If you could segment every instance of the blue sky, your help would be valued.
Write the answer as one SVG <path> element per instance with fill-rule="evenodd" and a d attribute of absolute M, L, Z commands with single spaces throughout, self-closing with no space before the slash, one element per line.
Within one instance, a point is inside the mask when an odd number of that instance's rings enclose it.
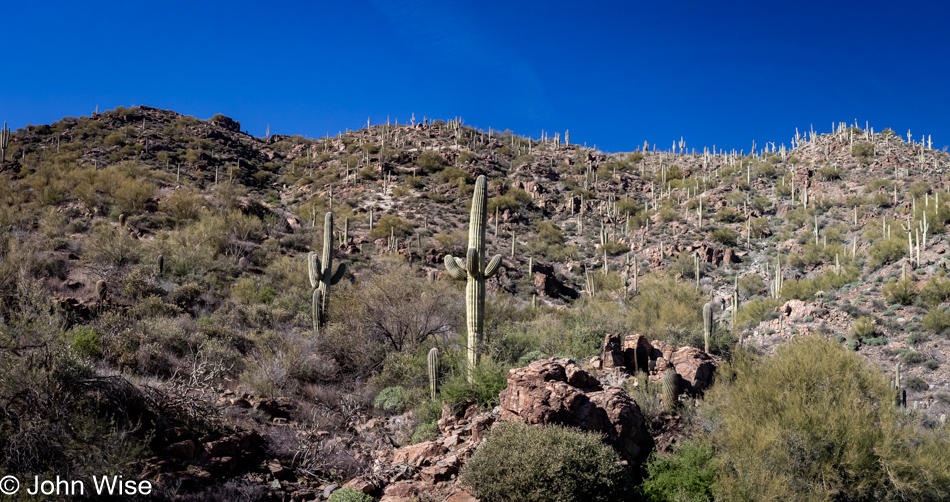
<path fill-rule="evenodd" d="M 537 138 L 542 131 L 571 131 L 572 143 L 586 142 L 606 151 L 629 151 L 646 141 L 666 149 L 682 136 L 689 147 L 711 146 L 749 150 L 753 141 L 788 143 L 797 128 L 829 132 L 832 122 L 868 121 L 877 131 L 889 126 L 899 133 L 931 134 L 936 148 L 950 143 L 950 70 L 950 7 L 942 2 L 712 2 L 708 1 L 567 3 L 475 2 L 357 0 L 353 2 L 8 2 L 0 38 L 5 48 L 0 69 L 0 118 L 15 128 L 122 106 L 145 104 L 203 118 L 222 113 L 240 121 L 243 129 L 261 137 L 269 123 L 271 132 L 317 137 L 364 126 L 368 115 L 376 124 L 390 117 L 404 123 L 412 114 L 446 119 L 458 116 L 477 128 L 507 129 Z"/>

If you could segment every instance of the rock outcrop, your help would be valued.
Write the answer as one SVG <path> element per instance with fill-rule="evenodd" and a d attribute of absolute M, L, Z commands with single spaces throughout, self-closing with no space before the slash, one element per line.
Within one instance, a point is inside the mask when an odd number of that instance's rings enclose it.
<path fill-rule="evenodd" d="M 683 390 L 693 393 L 701 393 L 712 384 L 717 363 L 713 357 L 699 349 L 692 347 L 677 347 L 655 340 L 651 343 L 643 335 L 632 335 L 608 334 L 605 338 L 600 358 L 594 360 L 602 369 L 618 368 L 631 374 L 641 371 L 646 371 L 654 378 L 658 378 L 666 370 L 672 368 L 681 378 Z"/>
<path fill-rule="evenodd" d="M 645 421 L 637 403 L 619 387 L 603 386 L 599 381 L 571 360 L 562 358 L 552 358 L 535 361 L 526 367 L 509 370 L 507 388 L 499 395 L 500 419 L 505 420 L 519 420 L 531 425 L 556 424 L 604 434 L 606 443 L 610 445 L 627 460 L 634 463 L 641 463 L 653 449 L 654 443 L 646 427 Z"/>

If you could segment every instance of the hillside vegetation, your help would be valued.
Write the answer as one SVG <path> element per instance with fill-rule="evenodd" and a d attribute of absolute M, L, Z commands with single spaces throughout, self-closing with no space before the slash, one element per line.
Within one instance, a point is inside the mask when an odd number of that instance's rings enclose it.
<path fill-rule="evenodd" d="M 282 497 L 266 484 L 284 474 L 266 463 L 276 461 L 311 491 L 372 471 L 375 452 L 433 437 L 443 405 L 494 407 L 508 370 L 551 355 L 585 361 L 598 354 L 607 333 L 640 333 L 652 340 L 704 348 L 703 304 L 711 303 L 715 326 L 708 350 L 726 362 L 713 392 L 678 411 L 655 411 L 655 434 L 670 432 L 662 420 L 674 420 L 684 446 L 653 458 L 640 491 L 662 501 L 678 465 L 715 473 L 683 499 L 938 500 L 947 498 L 946 416 L 950 409 L 950 313 L 946 226 L 950 219 L 949 155 L 931 148 L 929 138 L 841 123 L 831 133 L 797 133 L 790 146 L 769 144 L 747 152 L 697 151 L 680 141 L 670 152 L 646 145 L 631 152 L 607 153 L 568 142 L 569 133 L 539 139 L 471 128 L 458 119 L 379 123 L 324 138 L 250 136 L 230 117 L 199 119 L 143 105 L 11 131 L 0 175 L 0 472 L 86 478 L 106 472 L 158 479 L 161 497 L 183 500 Z M 453 281 L 444 265 L 445 256 L 466 257 L 472 192 L 479 175 L 488 178 L 486 253 L 503 255 L 499 271 L 488 279 L 481 362 L 469 375 L 466 363 L 466 281 Z M 250 431 L 263 438 L 255 455 L 224 465 L 163 464 L 153 459 L 174 445 L 230 440 Z M 406 419 L 367 440 L 370 419 L 398 416 Z M 656 395 L 646 382 L 631 392 L 645 411 Z M 311 251 L 329 271 L 326 286 L 313 273 Z M 813 425 L 833 415 L 843 422 L 829 429 Z M 434 347 L 440 356 L 433 376 L 427 356 Z"/>

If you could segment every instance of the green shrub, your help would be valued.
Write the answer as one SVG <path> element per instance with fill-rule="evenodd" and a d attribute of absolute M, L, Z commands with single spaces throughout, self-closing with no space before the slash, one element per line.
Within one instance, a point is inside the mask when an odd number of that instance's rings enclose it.
<path fill-rule="evenodd" d="M 351 487 L 344 487 L 338 489 L 332 493 L 328 500 L 330 502 L 373 502 L 375 499 L 371 496 Z"/>
<path fill-rule="evenodd" d="M 936 275 L 931 277 L 929 281 L 922 287 L 919 293 L 919 297 L 929 306 L 934 307 L 950 299 L 950 279 Z"/>
<path fill-rule="evenodd" d="M 724 207 L 714 214 L 713 218 L 717 221 L 725 223 L 736 223 L 745 221 L 745 217 L 740 212 L 733 208 L 729 207 Z"/>
<path fill-rule="evenodd" d="M 519 211 L 528 206 L 531 202 L 531 197 L 528 193 L 521 189 L 515 188 L 511 188 L 503 195 L 494 197 L 489 200 L 487 210 L 489 215 L 493 215 L 497 209 L 499 212 L 510 211 Z"/>
<path fill-rule="evenodd" d="M 886 337 L 882 335 L 877 337 L 868 338 L 863 341 L 866 345 L 873 346 L 879 346 L 886 345 L 887 341 Z"/>
<path fill-rule="evenodd" d="M 869 164 L 874 156 L 874 145 L 870 143 L 857 143 L 852 146 L 852 156 L 858 159 L 859 162 L 863 164 Z"/>
<path fill-rule="evenodd" d="M 823 181 L 832 181 L 841 179 L 840 172 L 836 169 L 828 167 L 824 167 L 817 170 L 815 174 L 816 178 Z"/>
<path fill-rule="evenodd" d="M 485 502 L 509 502 L 552 500 L 621 501 L 628 486 L 628 476 L 623 466 L 618 464 L 619 455 L 601 441 L 601 436 L 554 425 L 531 427 L 519 422 L 510 422 L 494 428 L 486 441 L 475 453 L 462 470 L 461 481 L 472 489 L 476 497 Z"/>
<path fill-rule="evenodd" d="M 97 331 L 91 327 L 87 326 L 78 326 L 73 329 L 73 334 L 71 343 L 71 347 L 79 354 L 88 357 L 99 357 L 101 353 L 100 341 L 100 337 Z"/>
<path fill-rule="evenodd" d="M 713 488 L 716 478 L 715 468 L 713 463 L 714 451 L 710 445 L 689 441 L 678 444 L 672 454 L 652 453 L 645 466 L 648 475 L 641 485 L 641 491 L 646 500 L 653 502 L 701 502 L 713 500 Z"/>
<path fill-rule="evenodd" d="M 473 399 L 480 405 L 486 407 L 494 407 L 498 402 L 498 395 L 507 385 L 507 372 L 508 368 L 503 365 L 493 361 L 488 357 L 483 357 L 473 373 L 472 382 L 467 377 L 465 369 L 460 363 L 456 372 L 447 377 L 443 382 L 440 392 L 443 401 L 450 405 L 461 403 L 469 399 Z"/>
<path fill-rule="evenodd" d="M 936 334 L 943 334 L 949 330 L 950 330 L 950 313 L 938 306 L 933 306 L 928 312 L 921 321 L 921 326 L 925 329 Z"/>
<path fill-rule="evenodd" d="M 386 411 L 397 412 L 403 409 L 406 405 L 409 397 L 407 391 L 401 386 L 386 387 L 378 394 L 373 403 L 374 407 Z"/>
<path fill-rule="evenodd" d="M 612 256 L 616 256 L 630 251 L 629 245 L 623 243 L 618 241 L 610 241 L 600 248 L 601 251 L 606 251 L 608 255 Z"/>
<path fill-rule="evenodd" d="M 894 303 L 906 306 L 913 303 L 917 296 L 917 289 L 914 282 L 908 278 L 903 278 L 895 282 L 889 283 L 882 288 L 882 292 L 885 296 L 888 303 Z"/>
<path fill-rule="evenodd" d="M 718 228 L 711 232 L 709 236 L 711 240 L 715 241 L 727 246 L 733 247 L 737 245 L 737 239 L 738 237 L 736 233 L 730 229 L 726 228 Z"/>
<path fill-rule="evenodd" d="M 530 154 L 524 154 L 512 160 L 511 165 L 512 168 L 516 168 L 524 164 L 532 162 L 535 160 L 534 156 Z"/>
<path fill-rule="evenodd" d="M 903 379 L 903 383 L 906 388 L 919 392 L 923 392 L 929 390 L 930 386 L 926 381 L 919 377 L 914 375 L 910 375 Z"/>
<path fill-rule="evenodd" d="M 892 263 L 904 257 L 908 247 L 906 240 L 898 237 L 891 237 L 893 238 L 883 239 L 876 242 L 870 247 L 869 251 L 870 259 L 868 265 L 872 270 L 884 265 Z"/>
<path fill-rule="evenodd" d="M 412 234 L 413 226 L 410 221 L 404 220 L 393 214 L 388 214 L 381 217 L 375 225 L 373 229 L 370 233 L 370 237 L 375 238 L 387 238 L 392 235 L 398 238 L 403 238 Z"/>
<path fill-rule="evenodd" d="M 852 335 L 858 340 L 862 340 L 873 337 L 877 332 L 872 319 L 868 317 L 859 317 L 854 322 L 852 328 Z"/>
<path fill-rule="evenodd" d="M 679 281 L 668 273 L 651 273 L 639 278 L 640 294 L 632 299 L 625 321 L 627 332 L 640 333 L 652 340 L 659 339 L 681 345 L 689 345 L 702 348 L 702 322 L 701 313 L 705 298 L 693 285 Z"/>
<path fill-rule="evenodd" d="M 439 431 L 437 421 L 431 421 L 420 424 L 411 437 L 411 442 L 415 444 L 420 442 L 433 440 L 439 437 Z"/>
<path fill-rule="evenodd" d="M 428 150 L 423 152 L 417 160 L 416 165 L 422 168 L 422 172 L 427 174 L 438 171 L 448 165 L 447 161 L 437 152 L 430 150 Z"/>
<path fill-rule="evenodd" d="M 447 167 L 434 175 L 440 183 L 450 183 L 457 184 L 470 183 L 474 181 L 472 175 L 467 171 L 453 167 Z"/>
<path fill-rule="evenodd" d="M 946 437 L 910 424 L 895 407 L 895 394 L 886 376 L 858 355 L 844 350 L 833 342 L 816 337 L 800 337 L 778 348 L 771 357 L 758 360 L 746 353 L 737 351 L 731 362 L 718 370 L 716 385 L 706 394 L 706 401 L 712 405 L 718 426 L 712 433 L 718 474 L 717 499 L 728 500 L 943 500 L 950 496 L 950 445 Z"/>
<path fill-rule="evenodd" d="M 757 298 L 745 303 L 741 305 L 736 321 L 737 327 L 746 327 L 754 325 L 774 317 L 768 317 L 773 315 L 776 307 L 780 306 L 784 303 L 781 299 L 767 298 Z"/>
<path fill-rule="evenodd" d="M 925 355 L 919 352 L 912 350 L 905 350 L 901 356 L 901 360 L 903 363 L 911 366 L 923 363 L 928 359 Z"/>

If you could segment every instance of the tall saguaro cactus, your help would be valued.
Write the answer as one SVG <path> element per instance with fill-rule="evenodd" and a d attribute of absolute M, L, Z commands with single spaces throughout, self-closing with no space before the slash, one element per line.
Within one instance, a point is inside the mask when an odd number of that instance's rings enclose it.
<path fill-rule="evenodd" d="M 319 259 L 316 253 L 311 251 L 308 255 L 308 270 L 312 291 L 312 313 L 314 334 L 319 335 L 320 328 L 325 324 L 326 320 L 330 286 L 337 284 L 345 272 L 345 264 L 340 263 L 335 272 L 331 274 L 332 264 L 333 238 L 333 217 L 331 212 L 327 212 L 325 216 L 324 234 L 322 254 Z"/>
<path fill-rule="evenodd" d="M 430 389 L 431 398 L 435 400 L 438 390 L 438 366 L 439 352 L 437 348 L 433 347 L 429 352 L 427 358 Z"/>
<path fill-rule="evenodd" d="M 467 356 L 469 381 L 473 380 L 475 367 L 478 363 L 480 346 L 483 339 L 485 292 L 485 280 L 493 276 L 499 269 L 502 257 L 497 253 L 486 265 L 485 237 L 487 197 L 486 192 L 486 180 L 484 176 L 479 176 L 476 181 L 471 209 L 468 250 L 465 260 L 449 255 L 445 256 L 445 266 L 450 276 L 457 280 L 467 279 L 466 296 L 468 340 Z"/>

